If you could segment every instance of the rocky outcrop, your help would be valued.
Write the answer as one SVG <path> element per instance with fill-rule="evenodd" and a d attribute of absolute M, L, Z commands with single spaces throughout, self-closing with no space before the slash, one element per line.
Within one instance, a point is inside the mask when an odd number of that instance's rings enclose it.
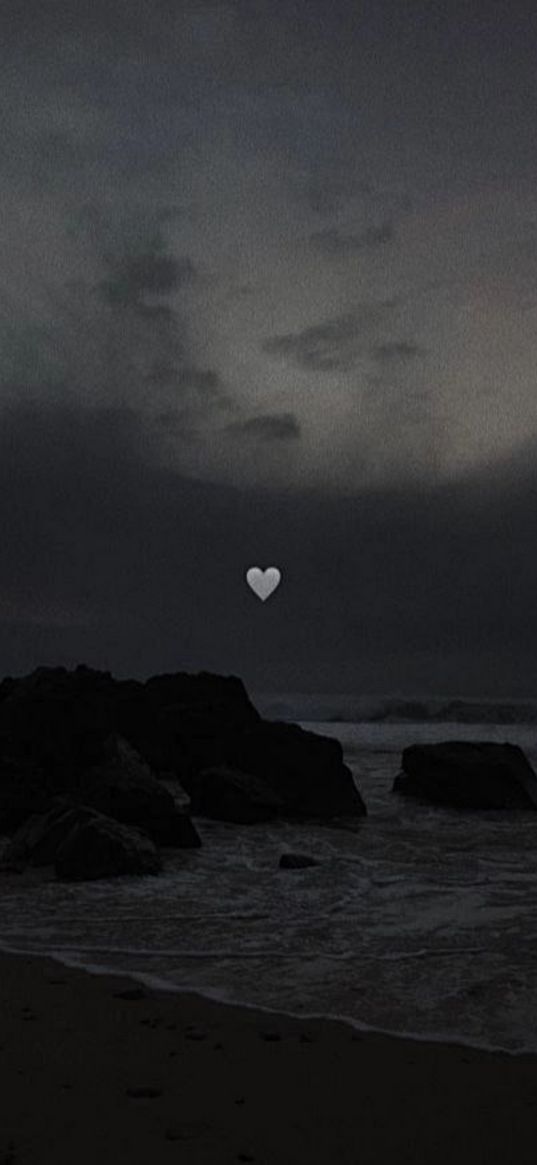
<path fill-rule="evenodd" d="M 30 759 L 3 754 L 0 758 L 0 835 L 10 835 L 32 814 L 46 811 L 50 803 L 50 793 L 48 789 L 45 774 L 38 764 Z"/>
<path fill-rule="evenodd" d="M 393 791 L 420 798 L 439 805 L 470 809 L 537 809 L 537 777 L 520 747 L 507 743 L 449 741 L 432 744 L 417 744 L 404 749 L 402 756 L 402 773 L 395 778 Z"/>
<path fill-rule="evenodd" d="M 184 848 L 201 846 L 201 841 L 187 812 L 178 809 L 170 792 L 161 784 L 135 750 L 124 738 L 112 733 L 103 744 L 103 755 L 100 763 L 80 773 L 73 791 L 79 801 L 124 824 L 142 829 L 157 844 Z"/>
<path fill-rule="evenodd" d="M 263 721 L 251 703 L 241 681 L 235 677 L 176 674 L 156 676 L 144 682 L 114 680 L 110 673 L 79 666 L 71 672 L 64 668 L 41 668 L 21 679 L 9 678 L 0 683 L 0 831 L 12 832 L 31 814 L 49 809 L 55 796 L 68 794 L 76 803 L 88 805 L 124 824 L 141 828 L 160 845 L 200 845 L 187 809 L 178 806 L 167 785 L 178 780 L 192 799 L 192 810 L 233 820 L 264 820 L 272 816 L 325 820 L 340 816 L 364 816 L 366 809 L 336 741 L 304 731 L 296 725 Z M 159 781 L 159 774 L 166 773 L 166 782 Z"/>
<path fill-rule="evenodd" d="M 284 800 L 273 792 L 269 785 L 261 779 L 226 766 L 205 770 L 191 780 L 191 810 L 193 814 L 220 820 L 243 824 L 253 824 L 273 819 L 284 812 Z"/>
<path fill-rule="evenodd" d="M 185 778 L 225 761 L 229 744 L 236 735 L 260 722 L 259 714 L 249 700 L 241 680 L 235 677 L 224 677 L 203 673 L 196 675 L 179 673 L 152 677 L 142 684 L 127 680 L 118 685 L 116 718 L 118 731 L 133 744 L 155 772 L 170 771 L 186 786 Z"/>
<path fill-rule="evenodd" d="M 58 801 L 57 805 L 46 813 L 33 815 L 16 831 L 3 854 L 2 866 L 19 865 L 23 868 L 26 864 L 33 866 L 45 866 L 53 864 L 59 847 L 74 827 L 95 818 L 96 814 L 92 809 L 81 807 L 74 807 L 65 801 Z"/>
<path fill-rule="evenodd" d="M 148 836 L 137 830 L 126 827 L 98 813 L 93 813 L 90 817 L 75 824 L 56 851 L 54 866 L 57 877 L 63 880 L 74 881 L 91 880 L 128 875 L 158 874 L 161 868 L 161 862 L 155 846 Z"/>
<path fill-rule="evenodd" d="M 310 856 L 291 852 L 287 852 L 282 854 L 279 861 L 279 868 L 284 869 L 297 869 L 310 867 L 320 864 Z"/>
<path fill-rule="evenodd" d="M 35 814 L 17 830 L 3 854 L 0 866 L 3 870 L 17 869 L 22 870 L 27 864 L 36 867 L 54 865 L 58 877 L 70 880 L 84 880 L 128 874 L 157 874 L 162 867 L 155 845 L 142 831 L 130 829 L 86 806 L 74 806 L 66 799 L 58 799 L 53 808 L 45 814 Z"/>
<path fill-rule="evenodd" d="M 244 773 L 262 780 L 283 803 L 282 816 L 303 819 L 311 818 L 328 819 L 337 816 L 361 816 L 366 814 L 366 807 L 354 783 L 351 772 L 343 762 L 342 748 L 338 741 L 306 731 L 293 724 L 261 721 L 254 726 L 234 735 L 226 744 L 226 763 Z M 194 783 L 184 779 L 185 787 L 189 793 Z"/>

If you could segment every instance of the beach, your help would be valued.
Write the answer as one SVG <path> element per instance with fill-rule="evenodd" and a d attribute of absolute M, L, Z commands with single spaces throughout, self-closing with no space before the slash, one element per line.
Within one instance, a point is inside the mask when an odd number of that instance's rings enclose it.
<path fill-rule="evenodd" d="M 295 1018 L 218 1003 L 197 995 L 150 991 L 132 978 L 98 975 L 66 967 L 53 959 L 0 955 L 1 1009 L 0 1065 L 1 1085 L 0 1163 L 6 1165 L 94 1165 L 97 1160 L 123 1165 L 143 1165 L 182 1161 L 183 1165 L 231 1165 L 236 1162 L 255 1162 L 259 1165 L 352 1165 L 381 1165 L 400 1161 L 426 1165 L 533 1163 L 537 1133 L 537 1056 L 482 1052 L 459 1045 L 424 1042 L 354 1031 L 343 1023 Z"/>

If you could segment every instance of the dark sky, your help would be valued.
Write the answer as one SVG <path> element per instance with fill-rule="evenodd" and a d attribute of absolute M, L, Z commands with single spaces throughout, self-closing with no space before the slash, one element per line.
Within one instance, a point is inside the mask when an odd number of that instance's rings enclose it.
<path fill-rule="evenodd" d="M 241 674 L 251 689 L 526 695 L 537 689 L 537 14 L 534 3 L 373 0 L 93 0 L 93 4 L 4 0 L 0 8 L 0 522 L 0 674 L 20 674 L 42 663 L 105 666 L 118 675 L 207 669 Z M 281 567 L 282 586 L 264 605 L 249 592 L 243 576 L 250 565 Z"/>

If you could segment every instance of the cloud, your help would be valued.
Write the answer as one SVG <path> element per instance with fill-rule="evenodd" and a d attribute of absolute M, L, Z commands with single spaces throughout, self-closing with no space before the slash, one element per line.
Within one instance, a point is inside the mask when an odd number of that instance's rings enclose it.
<path fill-rule="evenodd" d="M 358 233 L 345 233 L 334 227 L 316 231 L 310 234 L 309 238 L 315 249 L 328 256 L 340 257 L 357 252 L 373 251 L 394 240 L 395 236 L 394 226 L 392 222 L 386 222 L 378 226 L 368 228 Z"/>
<path fill-rule="evenodd" d="M 306 370 L 321 371 L 348 371 L 367 353 L 369 334 L 379 328 L 395 305 L 395 300 L 361 303 L 354 312 L 341 314 L 316 325 L 305 328 L 297 332 L 277 335 L 265 340 L 262 347 L 268 354 L 285 359 Z"/>
<path fill-rule="evenodd" d="M 134 305 L 146 310 L 163 310 L 159 307 L 149 307 L 143 302 L 146 295 L 169 295 L 186 283 L 192 282 L 196 276 L 195 266 L 189 257 L 178 259 L 169 254 L 159 253 L 164 244 L 160 238 L 151 250 L 108 262 L 112 270 L 108 278 L 100 283 L 99 288 L 106 301 L 111 305 L 124 306 Z"/>
<path fill-rule="evenodd" d="M 158 209 L 114 206 L 86 206 L 74 218 L 71 245 L 64 237 L 65 257 L 59 256 L 56 282 L 41 280 L 42 267 L 36 266 L 33 288 L 36 296 L 35 306 L 15 300 L 6 292 L 11 312 L 5 312 L 0 334 L 2 353 L 2 388 L 7 397 L 51 392 L 68 399 L 75 396 L 85 405 L 112 407 L 129 406 L 145 414 L 149 425 L 153 415 L 173 409 L 190 431 L 188 412 L 195 414 L 196 425 L 232 403 L 219 371 L 203 360 L 192 338 L 190 293 L 197 284 L 197 267 L 189 256 L 175 254 L 164 233 Z M 75 268 L 78 278 L 61 278 Z"/>
<path fill-rule="evenodd" d="M 38 400 L 3 408 L 0 430 L 0 524 L 4 535 L 0 563 L 0 649 L 3 670 L 18 674 L 42 663 L 107 665 L 118 675 L 201 669 L 240 674 L 256 690 L 393 690 L 402 683 L 408 691 L 478 691 L 534 688 L 537 676 L 533 647 L 537 633 L 537 550 L 533 536 L 537 490 L 535 442 L 508 461 L 453 484 L 424 489 L 421 483 L 332 496 L 313 491 L 239 489 L 194 480 L 157 464 L 143 415 L 124 408 L 83 408 L 74 402 Z M 283 580 L 277 604 L 260 611 L 248 594 L 243 572 L 253 563 L 280 565 Z"/>
<path fill-rule="evenodd" d="M 276 442 L 299 439 L 301 432 L 301 427 L 296 417 L 291 413 L 261 415 L 244 420 L 227 425 L 227 431 L 234 437 L 265 442 Z"/>
<path fill-rule="evenodd" d="M 419 345 L 412 341 L 394 341 L 379 343 L 371 348 L 371 355 L 374 360 L 382 364 L 395 364 L 410 361 L 424 354 L 425 350 Z"/>

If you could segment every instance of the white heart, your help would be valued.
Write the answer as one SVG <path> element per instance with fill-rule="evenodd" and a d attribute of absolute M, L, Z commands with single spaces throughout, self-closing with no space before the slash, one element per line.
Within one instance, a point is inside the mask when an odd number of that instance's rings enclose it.
<path fill-rule="evenodd" d="M 281 571 L 276 567 L 269 567 L 263 571 L 258 567 L 252 567 L 247 570 L 246 577 L 247 583 L 261 601 L 265 601 L 279 586 L 281 579 Z"/>

